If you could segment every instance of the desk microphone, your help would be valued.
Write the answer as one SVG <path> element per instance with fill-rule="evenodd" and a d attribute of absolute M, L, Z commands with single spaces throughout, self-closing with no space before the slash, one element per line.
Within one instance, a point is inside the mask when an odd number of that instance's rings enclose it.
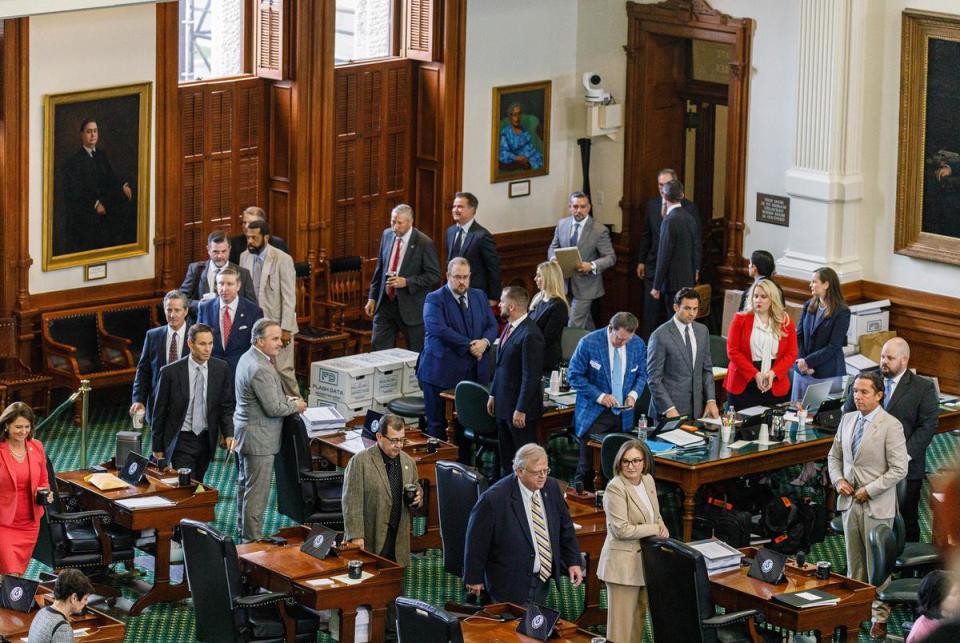
<path fill-rule="evenodd" d="M 795 558 L 797 566 L 803 569 L 805 565 L 806 557 L 805 552 L 801 550 L 797 552 Z"/>

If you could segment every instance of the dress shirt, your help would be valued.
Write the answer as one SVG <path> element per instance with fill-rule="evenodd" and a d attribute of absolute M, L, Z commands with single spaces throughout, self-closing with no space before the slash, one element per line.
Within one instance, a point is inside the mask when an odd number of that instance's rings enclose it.
<path fill-rule="evenodd" d="M 219 304 L 220 306 L 220 310 L 219 314 L 220 318 L 218 322 L 220 326 L 221 337 L 224 338 L 223 328 L 223 317 L 225 308 L 230 310 L 230 317 L 232 325 L 236 325 L 237 321 L 236 317 L 239 300 L 239 293 L 230 304 L 226 304 L 221 297 Z M 225 339 L 229 340 L 229 338 L 225 338 Z"/>
<path fill-rule="evenodd" d="M 666 213 L 664 216 L 664 218 L 670 214 L 674 209 L 682 207 L 682 203 L 676 203 L 667 207 Z"/>
<path fill-rule="evenodd" d="M 608 327 L 606 335 L 608 342 L 608 354 L 611 367 L 611 383 L 615 375 L 612 371 L 614 362 L 614 350 L 619 351 L 622 369 L 620 374 L 621 381 L 625 381 L 625 375 L 627 367 L 627 356 L 625 344 L 618 349 L 613 346 L 611 339 L 611 333 Z M 629 391 L 621 402 L 625 403 L 627 398 L 633 397 L 635 402 L 639 397 L 636 391 Z M 612 391 L 609 393 L 603 393 L 596 399 L 597 403 L 601 403 L 602 398 L 608 394 L 612 395 Z"/>
<path fill-rule="evenodd" d="M 520 318 L 508 323 L 511 327 L 510 332 L 512 334 L 524 320 L 528 317 L 528 313 L 524 313 Z"/>
<path fill-rule="evenodd" d="M 518 478 L 517 482 L 519 486 L 530 533 L 532 542 L 534 543 L 534 561 L 532 571 L 535 573 L 540 570 L 540 558 L 539 551 L 536 545 L 536 534 L 533 521 L 531 503 L 534 492 L 540 495 L 540 504 L 543 510 L 545 519 L 546 519 L 546 507 L 542 495 L 539 490 L 535 492 L 527 488 Z M 548 522 L 549 521 L 545 520 L 544 530 L 548 543 L 550 540 Z"/>
<path fill-rule="evenodd" d="M 469 290 L 465 292 L 461 295 L 455 292 L 454 287 L 453 289 L 448 282 L 447 287 L 454 299 L 459 305 L 461 296 L 463 299 L 463 304 L 465 308 L 469 309 L 469 295 L 468 297 Z"/>
<path fill-rule="evenodd" d="M 464 238 L 468 233 L 470 228 L 475 220 L 475 217 L 470 219 L 470 221 L 464 224 L 456 224 L 462 229 L 462 233 Z M 463 242 L 463 238 L 461 242 Z"/>
<path fill-rule="evenodd" d="M 878 405 L 876 408 L 865 416 L 858 411 L 856 420 L 851 426 L 851 450 L 852 452 L 852 438 L 856 429 L 857 424 L 861 418 L 865 418 L 865 423 L 863 427 L 863 435 L 861 439 L 861 447 L 862 445 L 862 440 L 866 437 L 866 433 L 868 429 L 872 424 L 876 417 L 880 409 L 882 409 L 882 405 Z M 848 464 L 852 464 L 857 455 L 844 449 L 843 454 L 844 467 Z M 856 487 L 861 486 L 867 483 L 862 481 L 853 480 L 849 482 Z"/>
<path fill-rule="evenodd" d="M 205 398 L 207 393 L 208 374 L 207 361 L 200 365 L 191 355 L 188 365 L 189 389 L 191 397 L 193 393 L 198 373 L 203 379 L 203 393 Z M 196 402 L 196 399 L 191 399 L 187 410 L 181 431 L 192 432 L 193 407 Z"/>
<path fill-rule="evenodd" d="M 186 337 L 187 325 L 183 323 L 179 329 L 175 330 L 168 324 L 168 329 L 166 337 L 164 357 L 170 356 L 170 345 L 173 340 L 173 334 L 177 333 L 177 344 L 175 349 L 175 353 L 178 357 L 182 354 L 182 350 Z"/>
<path fill-rule="evenodd" d="M 628 483 L 627 486 L 632 488 L 642 508 L 644 509 L 656 520 L 650 499 L 641 477 L 640 483 L 636 484 Z"/>
<path fill-rule="evenodd" d="M 401 270 L 405 254 L 409 246 L 409 243 L 414 229 L 412 225 L 408 232 L 400 237 L 398 237 L 402 240 L 396 271 L 398 275 Z M 391 246 L 388 257 L 387 269 L 388 271 L 392 263 L 394 248 L 396 244 L 396 239 Z"/>
<path fill-rule="evenodd" d="M 216 284 L 216 278 L 220 271 L 228 265 L 226 264 L 221 267 L 216 266 L 213 260 L 208 260 L 207 276 L 208 288 L 208 292 L 213 293 L 217 293 Z"/>
<path fill-rule="evenodd" d="M 881 404 L 885 407 L 889 404 L 889 400 L 892 398 L 895 393 L 897 387 L 907 369 L 903 369 L 905 370 L 892 378 L 890 393 L 889 398 L 885 398 Z M 884 375 L 884 385 L 886 388 L 887 379 Z"/>
<path fill-rule="evenodd" d="M 770 370 L 779 346 L 779 338 L 774 331 L 773 325 L 774 321 L 772 317 L 768 317 L 768 321 L 766 325 L 762 323 L 759 317 L 755 315 L 753 327 L 750 340 L 751 356 L 752 361 L 757 361 L 761 362 L 760 372 L 766 373 Z"/>
<path fill-rule="evenodd" d="M 685 346 L 687 337 L 686 328 L 690 328 L 689 338 L 692 345 L 692 353 L 695 357 L 697 349 L 697 342 L 693 331 L 692 324 L 684 324 L 674 314 L 673 321 L 680 333 Z M 687 347 L 688 352 L 691 347 Z"/>

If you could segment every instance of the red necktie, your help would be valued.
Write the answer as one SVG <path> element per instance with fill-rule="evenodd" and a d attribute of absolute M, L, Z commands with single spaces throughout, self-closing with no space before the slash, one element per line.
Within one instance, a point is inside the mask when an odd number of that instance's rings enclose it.
<path fill-rule="evenodd" d="M 400 255 L 400 250 L 403 238 L 397 237 L 396 240 L 389 269 L 389 273 L 395 274 L 397 271 Z M 396 299 L 395 289 L 389 285 L 387 288 L 387 296 L 392 300 Z"/>
<path fill-rule="evenodd" d="M 224 349 L 226 349 L 229 339 L 230 334 L 232 329 L 232 320 L 230 315 L 230 311 L 229 307 L 225 307 L 223 317 L 223 343 Z"/>
<path fill-rule="evenodd" d="M 168 364 L 173 362 L 178 359 L 177 343 L 177 337 L 178 333 L 175 331 L 172 336 L 170 343 L 168 354 Z"/>
<path fill-rule="evenodd" d="M 506 326 L 500 343 L 501 347 L 505 344 L 510 335 L 512 328 L 512 322 L 507 322 Z"/>

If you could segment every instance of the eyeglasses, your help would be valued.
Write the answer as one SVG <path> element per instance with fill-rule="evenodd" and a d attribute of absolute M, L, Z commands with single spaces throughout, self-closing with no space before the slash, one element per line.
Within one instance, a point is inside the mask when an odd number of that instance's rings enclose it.
<path fill-rule="evenodd" d="M 391 445 L 396 446 L 402 446 L 406 441 L 405 437 L 396 438 L 392 438 L 384 437 Z"/>
<path fill-rule="evenodd" d="M 627 466 L 640 466 L 644 462 L 645 458 L 635 458 L 631 459 L 625 459 L 621 460 L 622 465 Z"/>
<path fill-rule="evenodd" d="M 549 467 L 538 471 L 531 470 L 527 470 L 527 473 L 533 476 L 538 477 L 545 477 L 549 475 L 551 471 Z"/>

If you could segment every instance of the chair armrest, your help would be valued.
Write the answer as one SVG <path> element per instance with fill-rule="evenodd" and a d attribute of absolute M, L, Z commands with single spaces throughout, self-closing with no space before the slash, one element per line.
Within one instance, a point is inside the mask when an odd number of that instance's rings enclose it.
<path fill-rule="evenodd" d="M 132 354 L 129 347 L 132 343 L 129 339 L 116 336 L 105 333 L 100 333 L 101 359 L 105 364 L 109 364 L 117 368 L 130 368 L 135 366 Z"/>
<path fill-rule="evenodd" d="M 717 614 L 709 618 L 702 620 L 702 624 L 709 628 L 718 628 L 743 622 L 753 618 L 759 623 L 763 621 L 762 613 L 754 609 L 744 610 L 722 614 Z"/>
<path fill-rule="evenodd" d="M 324 323 L 332 327 L 337 329 L 341 328 L 343 324 L 344 312 L 349 306 L 344 303 L 326 300 L 312 302 L 314 306 L 324 309 Z"/>
<path fill-rule="evenodd" d="M 71 512 L 65 513 L 51 512 L 47 512 L 48 521 L 52 524 L 70 524 L 90 521 L 92 520 L 104 524 L 108 524 L 113 520 L 108 512 L 101 510 L 92 510 L 90 511 Z"/>
<path fill-rule="evenodd" d="M 337 471 L 300 471 L 300 482 L 327 483 L 334 483 L 338 482 L 342 483 L 344 479 L 344 473 Z"/>
<path fill-rule="evenodd" d="M 275 604 L 286 601 L 290 597 L 289 593 L 281 592 L 271 592 L 246 596 L 235 597 L 233 603 L 235 607 L 245 608 L 262 607 Z"/>

